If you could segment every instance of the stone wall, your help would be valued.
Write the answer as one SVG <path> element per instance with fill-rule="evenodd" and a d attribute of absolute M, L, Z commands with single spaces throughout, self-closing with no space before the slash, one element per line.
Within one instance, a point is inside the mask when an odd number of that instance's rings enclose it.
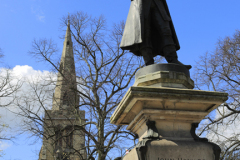
<path fill-rule="evenodd" d="M 86 157 L 86 153 L 85 149 L 80 149 L 85 146 L 85 137 L 84 133 L 80 130 L 80 126 L 85 123 L 85 111 L 81 111 L 79 110 L 76 112 L 68 110 L 48 110 L 45 112 L 43 140 L 43 144 L 39 155 L 39 160 L 55 160 L 56 158 L 57 152 L 59 152 L 59 154 L 67 154 L 71 160 L 81 160 L 80 156 L 78 155 L 80 154 L 82 155 L 84 160 Z M 56 137 L 58 132 L 61 132 L 62 136 L 60 137 L 59 138 L 62 143 L 61 142 L 61 147 L 57 146 L 58 140 Z M 70 139 L 69 137 L 72 132 L 72 138 L 72 147 L 67 146 L 67 138 Z M 67 133 L 68 128 L 73 128 L 68 131 Z M 68 142 L 69 143 L 71 144 L 71 142 Z"/>

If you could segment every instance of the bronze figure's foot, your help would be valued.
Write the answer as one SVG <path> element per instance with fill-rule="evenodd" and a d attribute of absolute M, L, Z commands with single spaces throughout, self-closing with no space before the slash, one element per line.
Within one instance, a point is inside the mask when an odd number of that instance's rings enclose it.
<path fill-rule="evenodd" d="M 191 69 L 193 67 L 190 65 L 185 65 L 179 61 L 177 60 L 179 59 L 175 59 L 170 62 L 168 63 L 173 63 L 185 66 L 187 69 Z"/>
<path fill-rule="evenodd" d="M 154 59 L 153 58 L 147 61 L 146 62 L 144 58 L 145 64 L 146 66 L 154 64 Z"/>
<path fill-rule="evenodd" d="M 185 66 L 187 69 L 191 69 L 193 67 L 190 65 L 185 65 L 178 60 L 178 58 L 175 48 L 172 46 L 168 46 L 164 48 L 164 52 L 165 58 L 168 63 L 173 63 Z"/>
<path fill-rule="evenodd" d="M 168 63 L 172 63 L 182 65 L 186 67 L 187 69 L 191 69 L 193 67 L 190 65 L 185 65 L 179 61 L 177 57 L 171 57 L 167 56 L 169 57 L 165 57 Z"/>

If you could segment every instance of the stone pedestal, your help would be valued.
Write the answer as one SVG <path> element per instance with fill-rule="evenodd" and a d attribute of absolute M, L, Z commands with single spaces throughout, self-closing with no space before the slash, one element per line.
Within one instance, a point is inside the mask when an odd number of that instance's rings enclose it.
<path fill-rule="evenodd" d="M 193 90 L 194 84 L 189 75 L 189 71 L 184 66 L 173 64 L 155 64 L 143 68 L 136 73 L 134 86 L 130 87 L 126 94 L 113 114 L 111 118 L 111 123 L 118 125 L 128 125 L 127 129 L 139 136 L 139 142 L 135 148 L 130 151 L 127 155 L 122 158 L 125 160 L 195 160 L 217 160 L 220 153 L 220 149 L 218 146 L 207 141 L 207 139 L 199 138 L 195 133 L 198 123 L 211 111 L 227 100 L 227 93 L 213 92 L 198 90 Z"/>

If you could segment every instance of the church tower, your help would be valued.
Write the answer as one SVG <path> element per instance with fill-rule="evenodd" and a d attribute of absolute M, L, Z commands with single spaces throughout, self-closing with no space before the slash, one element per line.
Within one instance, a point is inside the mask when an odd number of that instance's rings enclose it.
<path fill-rule="evenodd" d="M 46 110 L 45 113 L 44 123 L 43 142 L 39 155 L 39 160 L 81 160 L 86 159 L 85 142 L 85 138 L 84 134 L 81 130 L 82 126 L 85 122 L 85 112 L 78 109 L 79 101 L 79 96 L 77 90 L 77 86 L 75 68 L 74 58 L 73 53 L 73 47 L 71 38 L 70 23 L 68 22 L 60 64 L 55 91 L 53 95 L 53 99 L 52 110 Z"/>

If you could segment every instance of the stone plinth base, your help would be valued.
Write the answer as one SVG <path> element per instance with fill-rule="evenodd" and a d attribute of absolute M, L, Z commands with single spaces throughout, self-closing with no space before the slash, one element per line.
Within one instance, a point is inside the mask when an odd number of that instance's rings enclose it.
<path fill-rule="evenodd" d="M 139 86 L 158 87 L 167 87 L 174 88 L 193 89 L 194 87 L 194 83 L 191 79 L 189 75 L 189 70 L 185 67 L 181 65 L 173 64 L 156 64 L 148 66 L 147 66 L 141 69 L 136 73 L 135 78 L 135 82 L 133 86 Z"/>
<path fill-rule="evenodd" d="M 128 125 L 127 129 L 139 136 L 139 144 L 122 159 L 125 160 L 219 160 L 220 148 L 216 145 L 209 142 L 205 139 L 199 138 L 195 133 L 198 123 L 214 109 L 227 100 L 228 94 L 220 92 L 213 92 L 198 90 L 193 90 L 194 83 L 189 76 L 189 71 L 183 65 L 171 64 L 155 64 L 141 69 L 136 73 L 134 86 L 130 87 L 110 119 L 111 123 L 118 125 Z"/>
<path fill-rule="evenodd" d="M 218 159 L 217 155 L 220 154 L 221 149 L 216 145 L 208 142 L 201 142 L 181 140 L 169 140 L 164 139 L 160 140 L 146 140 L 141 142 L 127 154 L 123 157 L 123 160 L 214 160 Z"/>

